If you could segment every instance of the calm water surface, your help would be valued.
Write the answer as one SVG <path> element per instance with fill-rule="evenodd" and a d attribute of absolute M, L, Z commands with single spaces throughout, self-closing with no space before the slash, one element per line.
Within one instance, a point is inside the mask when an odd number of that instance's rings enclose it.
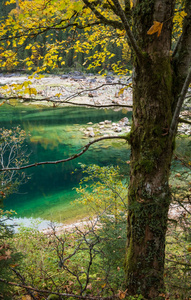
<path fill-rule="evenodd" d="M 10 196 L 5 202 L 5 209 L 14 209 L 19 217 L 39 217 L 51 220 L 63 221 L 72 218 L 81 213 L 78 209 L 74 209 L 71 202 L 78 197 L 74 188 L 78 186 L 79 181 L 82 176 L 80 167 L 80 163 L 91 164 L 95 163 L 100 165 L 119 164 L 123 161 L 129 160 L 129 150 L 124 142 L 115 141 L 111 147 L 111 143 L 104 142 L 94 145 L 91 149 L 78 159 L 63 164 L 44 166 L 29 169 L 25 172 L 32 176 L 27 184 L 21 186 L 18 193 Z M 68 157 L 79 151 L 80 147 L 86 144 L 89 140 L 84 139 L 80 130 L 81 127 L 89 122 L 97 123 L 106 119 L 111 120 L 114 122 L 118 121 L 125 116 L 130 117 L 131 113 L 122 111 L 115 112 L 111 110 L 99 110 L 93 109 L 72 107 L 64 108 L 41 108 L 25 106 L 15 107 L 4 105 L 0 107 L 0 126 L 6 128 L 15 127 L 19 125 L 23 129 L 31 134 L 27 141 L 30 154 L 30 162 L 44 161 L 49 160 L 57 160 Z M 73 174 L 71 173 L 76 169 L 78 170 Z"/>

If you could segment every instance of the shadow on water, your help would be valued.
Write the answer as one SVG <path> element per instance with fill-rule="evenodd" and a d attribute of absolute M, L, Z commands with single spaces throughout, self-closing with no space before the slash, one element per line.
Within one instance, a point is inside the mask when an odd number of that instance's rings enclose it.
<path fill-rule="evenodd" d="M 129 150 L 126 143 L 115 141 L 111 146 L 111 142 L 102 142 L 91 147 L 89 151 L 77 159 L 64 164 L 52 165 L 46 165 L 26 170 L 27 174 L 31 175 L 31 179 L 26 184 L 21 186 L 18 194 L 11 195 L 5 202 L 5 208 L 15 210 L 19 217 L 38 217 L 60 221 L 71 219 L 84 214 L 84 210 L 79 207 L 75 208 L 69 204 L 78 197 L 73 187 L 77 187 L 82 175 L 79 163 L 88 164 L 97 164 L 101 166 L 113 164 L 114 165 L 119 164 L 125 161 L 129 160 Z M 73 107 L 57 108 L 40 108 L 22 105 L 14 107 L 3 105 L 1 108 L 1 127 L 8 128 L 19 126 L 31 135 L 27 140 L 29 151 L 31 151 L 30 162 L 53 160 L 57 160 L 68 157 L 78 152 L 80 148 L 89 141 L 84 139 L 80 130 L 81 126 L 85 125 L 89 122 L 97 123 L 106 120 L 111 120 L 115 123 L 125 116 L 130 117 L 132 112 L 123 111 L 103 110 Z M 76 169 L 78 170 L 71 174 Z"/>

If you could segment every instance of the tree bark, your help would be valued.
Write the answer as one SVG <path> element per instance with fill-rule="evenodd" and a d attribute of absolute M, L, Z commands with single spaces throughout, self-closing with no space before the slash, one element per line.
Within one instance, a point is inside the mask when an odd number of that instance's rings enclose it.
<path fill-rule="evenodd" d="M 150 62 L 150 59 L 145 59 L 144 66 L 136 66 L 136 76 L 134 79 L 134 93 L 133 124 L 131 134 L 131 174 L 129 190 L 129 200 L 128 233 L 127 256 L 126 260 L 128 289 L 133 294 L 140 293 L 148 298 L 154 299 L 163 288 L 164 252 L 165 254 L 165 237 L 167 226 L 167 218 L 169 206 L 171 200 L 169 186 L 169 175 L 173 149 L 173 139 L 169 140 L 168 132 L 172 117 L 171 109 L 171 105 L 173 101 L 172 84 L 172 76 L 169 58 L 159 58 L 158 64 Z"/>
<path fill-rule="evenodd" d="M 146 1 L 137 1 L 134 10 L 134 32 L 140 48 L 144 51 L 141 63 L 136 58 L 134 63 L 133 86 L 133 122 L 130 139 L 131 145 L 131 169 L 128 201 L 129 205 L 127 247 L 126 265 L 127 283 L 128 290 L 132 295 L 141 294 L 148 299 L 156 299 L 164 289 L 163 274 L 164 270 L 165 248 L 165 236 L 167 227 L 168 211 L 171 199 L 169 185 L 169 178 L 170 168 L 174 145 L 173 137 L 169 137 L 169 129 L 172 119 L 174 98 L 173 89 L 173 71 L 170 54 L 171 46 L 172 20 L 174 5 L 173 1 L 164 0 Z M 162 33 L 159 37 L 155 34 L 150 36 L 146 33 L 152 25 L 154 20 L 163 23 Z"/>

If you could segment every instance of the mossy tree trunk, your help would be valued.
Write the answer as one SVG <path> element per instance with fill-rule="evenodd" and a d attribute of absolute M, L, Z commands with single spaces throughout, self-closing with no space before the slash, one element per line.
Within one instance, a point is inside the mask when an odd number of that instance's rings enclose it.
<path fill-rule="evenodd" d="M 154 63 L 150 58 L 146 57 L 142 66 L 137 65 L 135 69 L 134 87 L 133 124 L 131 135 L 131 174 L 129 190 L 128 240 L 126 264 L 128 289 L 133 294 L 140 293 L 149 298 L 154 299 L 163 288 L 164 252 L 165 254 L 165 237 L 167 226 L 167 218 L 169 205 L 171 200 L 168 181 L 173 150 L 173 140 L 169 138 L 168 132 L 172 118 L 172 114 L 171 107 L 174 99 L 172 91 L 172 74 L 170 64 L 170 58 L 156 57 Z"/>

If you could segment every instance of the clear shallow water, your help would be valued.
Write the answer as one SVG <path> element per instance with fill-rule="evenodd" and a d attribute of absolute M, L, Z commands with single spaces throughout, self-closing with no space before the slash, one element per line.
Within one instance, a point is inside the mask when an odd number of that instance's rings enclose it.
<path fill-rule="evenodd" d="M 51 222 L 47 220 L 45 220 L 38 218 L 29 218 L 23 217 L 25 218 L 13 218 L 5 221 L 5 225 L 6 224 L 12 229 L 15 234 L 24 228 L 26 228 L 35 229 L 40 231 L 44 229 L 51 228 Z M 63 224 L 59 223 L 52 223 L 56 226 L 60 226 Z"/>
<path fill-rule="evenodd" d="M 18 217 L 39 217 L 50 220 L 63 221 L 76 218 L 77 216 L 81 216 L 85 213 L 81 207 L 74 207 L 70 204 L 78 196 L 73 188 L 78 186 L 79 181 L 82 176 L 79 163 L 90 164 L 94 163 L 100 165 L 119 164 L 123 161 L 129 160 L 129 150 L 124 142 L 115 141 L 111 147 L 111 142 L 103 142 L 95 145 L 81 157 L 77 159 L 64 164 L 52 165 L 46 165 L 28 169 L 26 172 L 32 177 L 27 184 L 21 186 L 18 194 L 11 195 L 4 203 L 6 209 L 12 209 L 16 211 Z M 15 107 L 4 105 L 0 107 L 0 127 L 9 128 L 20 125 L 26 132 L 30 132 L 31 136 L 28 140 L 29 153 L 31 151 L 30 161 L 33 162 L 51 160 L 57 160 L 68 157 L 79 151 L 80 148 L 89 141 L 84 139 L 80 130 L 80 127 L 90 122 L 96 123 L 108 119 L 114 122 L 118 121 L 125 116 L 129 117 L 131 113 L 127 113 L 123 111 L 115 112 L 111 110 L 99 110 L 93 109 L 72 107 L 64 108 L 41 108 L 25 106 Z M 72 173 L 77 167 L 77 171 L 73 174 Z"/>

